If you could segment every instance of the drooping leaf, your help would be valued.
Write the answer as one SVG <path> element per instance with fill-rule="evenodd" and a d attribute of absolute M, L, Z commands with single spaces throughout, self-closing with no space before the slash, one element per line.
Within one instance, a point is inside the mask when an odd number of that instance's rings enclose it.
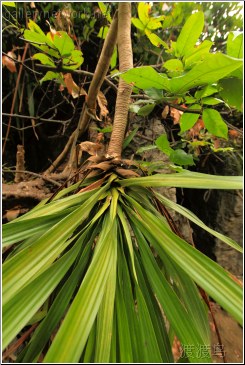
<path fill-rule="evenodd" d="M 166 134 L 163 134 L 157 138 L 155 142 L 156 146 L 163 152 L 169 156 L 173 151 L 174 150 L 170 147 L 170 143 L 169 142 Z"/>
<path fill-rule="evenodd" d="M 213 109 L 205 109 L 203 112 L 202 116 L 206 129 L 215 136 L 227 139 L 228 137 L 228 128 L 226 124 L 223 120 L 219 112 Z"/>
<path fill-rule="evenodd" d="M 169 157 L 171 161 L 175 164 L 183 166 L 191 166 L 195 164 L 193 160 L 193 155 L 191 154 L 186 153 L 184 150 L 180 149 L 177 149 L 172 151 Z"/>
<path fill-rule="evenodd" d="M 168 81 L 168 86 L 173 93 L 183 93 L 192 88 L 198 86 L 206 85 L 207 84 L 211 84 L 228 75 L 233 71 L 237 69 L 242 66 L 242 61 L 238 59 L 235 59 L 220 53 L 214 54 L 209 54 L 205 57 L 204 61 L 199 64 L 195 65 L 191 70 L 184 75 L 179 77 L 175 77 L 169 80 Z"/>
<path fill-rule="evenodd" d="M 64 57 L 71 54 L 71 53 L 74 49 L 74 44 L 72 40 L 66 32 L 62 31 L 60 31 L 59 34 L 55 34 L 54 36 L 53 43 L 54 45 L 58 50 L 62 58 L 63 57 Z"/>
<path fill-rule="evenodd" d="M 213 44 L 214 43 L 208 40 L 204 40 L 201 44 L 193 48 L 193 50 L 187 55 L 189 56 L 184 57 L 184 60 L 185 68 L 189 68 L 191 66 L 195 63 L 199 63 L 203 61 L 206 56 L 209 52 Z"/>
<path fill-rule="evenodd" d="M 169 81 L 165 74 L 160 74 L 156 71 L 150 66 L 144 66 L 140 67 L 131 69 L 124 73 L 119 76 L 126 81 L 126 82 L 131 83 L 135 86 L 142 89 L 146 89 L 153 88 L 160 89 L 169 90 Z"/>
<path fill-rule="evenodd" d="M 49 56 L 43 53 L 37 53 L 32 56 L 33 59 L 38 60 L 44 65 L 49 65 L 53 67 L 55 67 L 55 64 Z"/>
<path fill-rule="evenodd" d="M 229 104 L 231 107 L 235 107 L 237 110 L 242 111 L 243 109 L 243 82 L 241 79 L 233 78 L 228 78 L 219 81 L 219 84 L 222 88 L 222 90 L 218 92 L 228 105 Z"/>
<path fill-rule="evenodd" d="M 191 52 L 195 45 L 203 29 L 204 25 L 204 13 L 202 12 L 198 12 L 193 14 L 187 19 L 187 20 L 177 40 L 176 45 L 175 52 L 177 57 L 181 57 L 186 56 Z"/>
<path fill-rule="evenodd" d="M 145 26 L 140 19 L 136 18 L 132 18 L 131 20 L 133 25 L 137 28 L 141 30 L 142 31 L 144 31 L 145 27 Z"/>
<path fill-rule="evenodd" d="M 180 133 L 182 133 L 190 129 L 194 126 L 197 121 L 199 117 L 199 114 L 194 113 L 190 113 L 186 112 L 188 113 L 183 113 L 180 118 L 179 122 L 180 126 Z"/>
<path fill-rule="evenodd" d="M 243 33 L 241 32 L 230 32 L 228 36 L 227 45 L 227 54 L 232 57 L 242 59 L 243 57 Z"/>

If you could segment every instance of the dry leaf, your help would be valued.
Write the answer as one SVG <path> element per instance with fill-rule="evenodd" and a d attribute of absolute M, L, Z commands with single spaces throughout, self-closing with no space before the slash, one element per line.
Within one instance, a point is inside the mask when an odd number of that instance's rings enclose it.
<path fill-rule="evenodd" d="M 34 9 L 35 7 L 36 9 L 35 2 L 31 2 L 30 5 L 30 7 Z"/>
<path fill-rule="evenodd" d="M 129 178 L 140 177 L 138 176 L 140 175 L 135 172 L 134 171 L 121 168 L 116 168 L 115 171 L 117 173 L 121 176 L 125 178 Z"/>
<path fill-rule="evenodd" d="M 168 105 L 167 104 L 163 110 L 161 115 L 163 119 L 166 119 L 169 112 L 169 108 L 170 109 Z"/>
<path fill-rule="evenodd" d="M 58 35 L 56 36 L 61 37 L 63 36 L 57 31 L 53 28 L 52 27 L 48 20 L 45 21 L 48 23 L 50 30 L 50 36 L 53 41 L 54 39 L 54 35 Z"/>
<path fill-rule="evenodd" d="M 189 131 L 188 134 L 189 134 L 191 138 L 195 138 L 196 136 L 198 137 L 200 133 L 201 130 L 205 128 L 205 126 L 203 121 L 200 117 L 197 122 L 194 125 Z"/>
<path fill-rule="evenodd" d="M 69 93 L 70 94 L 71 94 L 73 98 L 77 98 L 82 95 L 87 95 L 86 91 L 82 88 L 79 87 L 74 81 L 71 74 L 69 73 L 65 74 L 64 75 L 64 81 L 66 86 Z"/>
<path fill-rule="evenodd" d="M 9 222 L 13 220 L 18 217 L 21 211 L 20 209 L 10 209 L 12 210 L 8 210 L 7 209 L 6 214 L 5 216 L 8 221 Z"/>
<path fill-rule="evenodd" d="M 175 124 L 179 124 L 179 122 L 180 118 L 183 113 L 183 111 L 178 110 L 172 107 L 170 109 L 170 114 L 173 119 L 174 126 Z"/>
<path fill-rule="evenodd" d="M 2 65 L 7 67 L 9 71 L 13 73 L 16 72 L 17 72 L 14 60 L 13 60 L 8 57 L 4 55 L 2 57 Z M 15 59 L 16 57 L 16 55 L 11 51 L 10 50 L 7 54 L 9 57 L 10 55 L 10 57 Z"/>
<path fill-rule="evenodd" d="M 86 141 L 79 144 L 81 151 L 84 151 L 91 155 L 100 155 L 98 156 L 104 155 L 105 149 L 104 145 L 87 141 Z"/>
<path fill-rule="evenodd" d="M 106 117 L 109 112 L 107 108 L 108 103 L 107 102 L 106 98 L 102 92 L 100 90 L 97 97 L 98 104 L 100 108 L 100 114 L 101 116 Z"/>

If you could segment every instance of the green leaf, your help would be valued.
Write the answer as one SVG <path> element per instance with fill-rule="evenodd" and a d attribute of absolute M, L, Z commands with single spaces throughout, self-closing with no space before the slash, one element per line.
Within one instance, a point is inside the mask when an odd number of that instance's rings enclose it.
<path fill-rule="evenodd" d="M 151 30 L 153 30 L 158 29 L 162 27 L 162 24 L 160 20 L 158 19 L 160 18 L 151 17 L 150 18 L 147 24 L 147 28 Z"/>
<path fill-rule="evenodd" d="M 244 33 L 235 31 L 229 33 L 227 43 L 227 54 L 232 57 L 242 59 L 243 57 L 243 34 Z"/>
<path fill-rule="evenodd" d="M 82 56 L 82 52 L 79 50 L 74 50 L 71 52 L 71 56 L 67 58 L 63 58 L 63 65 L 67 68 L 72 69 L 70 70 L 76 69 L 83 63 L 84 59 Z"/>
<path fill-rule="evenodd" d="M 125 149 L 130 143 L 135 136 L 139 128 L 138 126 L 137 128 L 136 128 L 132 131 L 130 133 L 125 139 L 123 143 L 123 149 Z"/>
<path fill-rule="evenodd" d="M 160 194 L 156 192 L 155 193 L 155 194 L 160 201 L 165 205 L 170 208 L 176 211 L 187 218 L 200 227 L 219 239 L 220 240 L 226 243 L 226 244 L 240 252 L 244 252 L 243 251 L 242 247 L 235 242 L 235 241 L 228 237 L 210 228 L 201 221 L 196 215 L 186 208 L 172 201 Z"/>
<path fill-rule="evenodd" d="M 226 139 L 228 138 L 228 128 L 226 124 L 223 120 L 219 112 L 213 109 L 206 109 L 203 111 L 202 118 L 203 120 L 206 128 L 209 132 L 215 136 L 220 137 Z"/>
<path fill-rule="evenodd" d="M 60 73 L 55 72 L 51 71 L 48 71 L 40 81 L 39 81 L 41 85 L 44 81 L 47 81 L 52 80 L 57 81 L 62 84 L 63 84 L 63 79 Z"/>
<path fill-rule="evenodd" d="M 155 149 L 158 147 L 155 145 L 147 145 L 149 146 L 144 146 L 139 148 L 136 152 L 138 154 L 142 153 L 146 151 L 153 150 L 151 149 Z"/>
<path fill-rule="evenodd" d="M 204 87 L 200 90 L 197 90 L 195 93 L 195 97 L 196 99 L 200 99 L 208 96 L 213 95 L 213 94 L 218 92 L 218 88 L 216 86 L 210 85 L 208 85 Z"/>
<path fill-rule="evenodd" d="M 137 111 L 137 115 L 143 116 L 147 116 L 152 112 L 155 107 L 155 104 L 151 104 L 153 103 L 142 106 L 144 107 L 139 107 L 141 108 Z"/>
<path fill-rule="evenodd" d="M 49 47 L 54 48 L 54 45 L 44 33 L 39 33 L 35 31 L 29 30 L 28 29 L 24 31 L 23 37 L 30 42 L 31 42 L 35 43 L 33 44 L 34 46 L 41 45 L 45 45 Z M 37 45 L 35 44 L 36 42 L 37 44 Z"/>
<path fill-rule="evenodd" d="M 56 33 L 54 36 L 53 43 L 54 45 L 58 50 L 61 56 L 62 57 L 66 56 L 71 54 L 71 53 L 74 49 L 74 44 L 72 40 L 69 35 L 65 32 L 63 31 L 59 31 L 57 35 Z"/>
<path fill-rule="evenodd" d="M 18 333 L 27 323 L 46 300 L 62 278 L 64 276 L 75 259 L 77 254 L 77 247 L 65 255 L 39 276 L 21 290 L 7 303 L 3 307 L 3 348 L 5 348 L 14 338 Z"/>
<path fill-rule="evenodd" d="M 144 25 L 148 25 L 147 24 L 149 20 L 149 14 L 150 6 L 149 4 L 144 2 L 140 2 L 138 5 L 138 14 L 139 18 Z"/>
<path fill-rule="evenodd" d="M 172 59 L 167 61 L 166 61 L 163 66 L 165 68 L 169 71 L 175 72 L 179 73 L 179 74 L 183 72 L 183 62 L 182 64 L 181 60 L 177 59 Z"/>
<path fill-rule="evenodd" d="M 98 2 L 99 7 L 102 13 L 111 24 L 112 21 L 109 10 L 109 7 L 108 4 L 109 6 L 108 2 L 106 6 L 103 2 Z"/>
<path fill-rule="evenodd" d="M 107 34 L 109 30 L 109 27 L 107 26 L 102 26 L 100 29 L 98 34 L 97 37 L 104 39 L 105 39 Z"/>
<path fill-rule="evenodd" d="M 183 93 L 189 90 L 194 87 L 201 86 L 207 84 L 211 84 L 228 75 L 233 71 L 237 69 L 242 66 L 242 61 L 238 59 L 235 59 L 220 53 L 214 54 L 209 54 L 205 57 L 204 61 L 199 64 L 195 65 L 191 70 L 184 75 L 179 77 L 175 77 L 169 80 L 168 81 L 168 86 L 173 93 Z"/>
<path fill-rule="evenodd" d="M 153 88 L 150 88 L 145 90 L 145 94 L 149 96 L 152 99 L 158 101 L 156 100 L 161 100 L 163 97 L 163 92 L 161 90 Z"/>
<path fill-rule="evenodd" d="M 202 98 L 201 103 L 204 105 L 217 105 L 223 103 L 224 103 L 224 101 L 220 99 L 212 97 L 205 97 L 207 98 Z"/>
<path fill-rule="evenodd" d="M 169 90 L 169 79 L 163 74 L 161 74 L 154 70 L 154 68 L 150 66 L 141 66 L 143 67 L 134 68 L 129 70 L 122 74 L 120 74 L 120 77 L 126 81 L 126 82 L 131 83 L 135 86 L 141 89 L 146 89 L 153 88 L 160 89 Z"/>
<path fill-rule="evenodd" d="M 40 34 L 46 37 L 44 32 L 41 29 L 35 22 L 30 19 L 29 18 L 28 24 L 28 28 L 32 31 Z"/>
<path fill-rule="evenodd" d="M 193 160 L 193 155 L 189 154 L 187 154 L 184 150 L 180 149 L 175 149 L 177 150 L 172 151 L 169 157 L 172 162 L 178 165 L 182 165 L 189 166 L 195 165 L 194 161 Z"/>
<path fill-rule="evenodd" d="M 187 55 L 184 59 L 185 68 L 189 68 L 191 66 L 195 63 L 198 63 L 204 60 L 204 59 L 209 52 L 211 47 L 213 44 L 214 43 L 208 40 L 204 40 L 202 43 L 194 48 L 193 48 L 192 52 Z"/>
<path fill-rule="evenodd" d="M 225 101 L 229 106 L 234 107 L 239 111 L 243 111 L 243 80 L 234 78 L 228 78 L 219 81 L 219 85 L 223 88 L 222 89 L 219 93 L 220 95 Z"/>
<path fill-rule="evenodd" d="M 49 57 L 45 54 L 41 53 L 37 53 L 32 56 L 33 59 L 38 60 L 44 65 L 49 65 L 55 67 L 55 64 L 50 57 Z"/>
<path fill-rule="evenodd" d="M 2 5 L 10 7 L 14 7 L 15 9 L 16 6 L 14 2 L 2 2 Z"/>
<path fill-rule="evenodd" d="M 180 120 L 179 119 L 180 129 L 180 134 L 192 128 L 197 121 L 199 117 L 199 114 L 193 113 L 189 113 L 187 112 L 182 114 Z"/>
<path fill-rule="evenodd" d="M 144 31 L 145 27 L 145 26 L 141 21 L 140 19 L 136 18 L 132 18 L 131 20 L 133 25 L 137 28 L 141 30 L 142 31 Z"/>
<path fill-rule="evenodd" d="M 174 150 L 170 147 L 170 143 L 169 142 L 166 134 L 162 134 L 161 136 L 156 139 L 155 143 L 158 148 L 159 149 L 167 155 L 169 156 L 173 151 Z"/>
<path fill-rule="evenodd" d="M 175 52 L 177 57 L 187 56 L 192 50 L 195 45 L 196 44 L 199 37 L 200 36 L 204 26 L 204 16 L 203 12 L 199 12 L 192 14 L 187 20 L 184 26 L 181 31 L 176 43 L 176 47 Z"/>
<path fill-rule="evenodd" d="M 165 49 L 168 49 L 168 46 L 166 42 L 165 42 L 158 36 L 154 33 L 153 33 L 147 29 L 145 29 L 145 33 L 152 44 L 157 47 L 160 47 L 161 44 Z"/>
<path fill-rule="evenodd" d="M 110 271 L 115 264 L 116 256 L 116 247 L 114 239 L 117 234 L 117 226 L 115 221 L 111 222 L 107 215 L 107 218 L 103 224 L 103 229 L 100 234 L 99 240 L 96 244 L 95 252 L 91 264 L 88 269 L 83 281 L 76 296 L 73 301 L 65 318 L 61 326 L 44 359 L 45 362 L 78 362 L 84 348 L 94 321 L 96 317 L 104 295 Z"/>
<path fill-rule="evenodd" d="M 181 172 L 176 173 L 172 174 L 157 174 L 152 176 L 136 178 L 131 178 L 117 181 L 122 186 L 132 186 L 157 187 L 161 187 L 168 186 L 185 188 L 204 189 L 243 189 L 243 181 L 242 176 L 222 176 L 212 175 L 194 172 L 191 172 L 187 170 L 181 169 Z"/>

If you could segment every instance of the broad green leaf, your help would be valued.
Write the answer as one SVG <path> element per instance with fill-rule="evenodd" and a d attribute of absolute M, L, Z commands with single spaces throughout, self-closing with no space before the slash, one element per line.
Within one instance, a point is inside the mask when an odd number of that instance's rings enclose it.
<path fill-rule="evenodd" d="M 222 89 L 219 93 L 220 95 L 225 101 L 229 106 L 234 107 L 239 111 L 243 111 L 243 80 L 235 78 L 228 78 L 219 81 L 219 85 L 223 88 Z"/>
<path fill-rule="evenodd" d="M 213 44 L 214 43 L 208 40 L 204 40 L 201 44 L 193 48 L 193 49 L 184 59 L 185 68 L 188 68 L 194 64 L 194 63 L 198 63 L 204 60 L 204 59 L 209 52 L 211 47 Z"/>
<path fill-rule="evenodd" d="M 79 50 L 73 50 L 70 57 L 66 58 L 63 59 L 63 64 L 67 69 L 67 67 L 72 70 L 75 69 L 76 69 L 83 63 L 84 59 L 82 56 L 82 52 Z"/>
<path fill-rule="evenodd" d="M 120 77 L 126 81 L 126 82 L 131 83 L 135 86 L 141 89 L 146 89 L 153 88 L 160 89 L 169 90 L 169 79 L 163 74 L 161 74 L 154 70 L 154 68 L 150 66 L 144 66 L 140 67 L 131 69 L 126 72 L 122 74 L 120 74 Z"/>
<path fill-rule="evenodd" d="M 14 7 L 15 9 L 16 6 L 14 2 L 2 2 L 2 5 L 10 7 Z"/>
<path fill-rule="evenodd" d="M 63 79 L 60 73 L 51 71 L 48 71 L 43 78 L 39 81 L 41 85 L 44 81 L 47 81 L 52 80 L 56 81 L 56 80 L 60 82 L 61 83 L 63 83 Z"/>
<path fill-rule="evenodd" d="M 147 28 L 151 30 L 153 30 L 158 29 L 162 27 L 162 24 L 159 18 L 151 17 L 150 18 L 147 24 Z"/>
<path fill-rule="evenodd" d="M 141 30 L 142 31 L 144 31 L 145 27 L 145 26 L 141 21 L 140 19 L 136 18 L 132 18 L 131 20 L 133 25 L 137 28 Z"/>
<path fill-rule="evenodd" d="M 71 54 L 71 53 L 74 49 L 74 44 L 72 40 L 69 35 L 65 32 L 63 31 L 59 31 L 58 33 L 54 35 L 53 43 L 54 45 L 58 50 L 62 58 L 63 57 L 64 57 Z"/>
<path fill-rule="evenodd" d="M 215 136 L 220 137 L 226 139 L 228 138 L 228 128 L 226 124 L 223 120 L 219 112 L 213 109 L 206 109 L 203 111 L 202 118 L 203 120 L 206 128 L 209 132 Z"/>
<path fill-rule="evenodd" d="M 110 4 L 106 3 L 108 5 L 104 5 L 106 4 L 102 2 L 98 2 L 99 7 L 102 13 L 110 23 L 112 22 L 111 15 L 110 17 L 109 5 Z"/>
<path fill-rule="evenodd" d="M 242 60 L 236 59 L 225 55 L 220 53 L 214 54 L 209 54 L 205 57 L 204 61 L 199 64 L 195 65 L 191 70 L 184 75 L 179 77 L 175 77 L 169 80 L 168 81 L 168 86 L 173 93 L 183 93 L 195 87 L 213 83 L 224 77 L 228 75 L 233 71 L 239 68 L 242 64 Z M 132 82 L 134 80 L 129 80 Z"/>
<path fill-rule="evenodd" d="M 199 117 L 199 114 L 193 113 L 189 113 L 187 112 L 182 114 L 180 120 L 179 119 L 180 129 L 180 133 L 182 133 L 192 128 L 197 121 Z"/>
<path fill-rule="evenodd" d="M 74 261 L 78 252 L 79 246 L 74 246 L 74 248 L 60 259 L 28 285 L 21 290 L 5 305 L 3 305 L 3 348 L 5 348 L 15 337 L 33 316 L 46 300 L 68 270 Z"/>
<path fill-rule="evenodd" d="M 224 103 L 224 101 L 220 99 L 212 97 L 205 97 L 207 98 L 202 98 L 201 103 L 204 105 L 217 105 L 223 103 Z M 223 81 L 222 79 L 221 81 Z"/>
<path fill-rule="evenodd" d="M 156 146 L 163 152 L 167 155 L 169 156 L 173 151 L 174 150 L 170 147 L 170 143 L 169 142 L 166 134 L 163 134 L 157 138 L 155 142 Z"/>
<path fill-rule="evenodd" d="M 45 54 L 41 53 L 37 53 L 32 56 L 33 59 L 38 60 L 44 65 L 49 65 L 55 67 L 55 64 L 50 57 L 49 57 Z"/>
<path fill-rule="evenodd" d="M 166 61 L 163 65 L 163 67 L 167 69 L 169 71 L 169 75 L 172 76 L 178 76 L 183 73 L 183 63 L 178 59 L 173 59 Z"/>
<path fill-rule="evenodd" d="M 155 104 L 151 104 L 153 103 L 142 106 L 144 107 L 139 107 L 141 108 L 137 111 L 137 115 L 143 116 L 147 116 L 152 112 L 155 107 Z"/>
<path fill-rule="evenodd" d="M 172 151 L 169 157 L 172 163 L 183 166 L 191 166 L 195 164 L 193 160 L 193 155 L 191 154 L 186 153 L 184 150 L 180 149 L 177 149 Z"/>
<path fill-rule="evenodd" d="M 117 234 L 117 226 L 115 221 L 111 222 L 107 215 L 107 218 L 104 222 L 102 230 L 98 241 L 96 244 L 95 252 L 91 264 L 88 269 L 83 281 L 76 296 L 73 301 L 69 310 L 55 338 L 44 359 L 45 362 L 78 362 L 85 346 L 91 329 L 98 312 L 101 302 L 103 298 L 110 271 L 113 266 L 116 259 L 116 245 L 115 238 Z"/>
<path fill-rule="evenodd" d="M 149 12 L 151 7 L 150 4 L 144 2 L 140 2 L 138 5 L 138 14 L 139 18 L 144 25 L 148 25 L 147 24 L 149 20 Z"/>
<path fill-rule="evenodd" d="M 211 175 L 202 173 L 192 172 L 182 169 L 182 171 L 177 173 L 171 174 L 158 174 L 151 176 L 118 180 L 118 183 L 122 186 L 133 186 L 158 187 L 170 186 L 175 187 L 186 188 L 203 189 L 243 189 L 243 180 L 242 176 L 225 176 Z"/>
<path fill-rule="evenodd" d="M 29 18 L 28 24 L 28 28 L 32 31 L 40 34 L 46 37 L 44 32 L 41 29 L 35 22 L 30 19 Z"/>
<path fill-rule="evenodd" d="M 36 44 L 39 45 L 45 45 L 49 47 L 54 48 L 54 45 L 44 33 L 39 33 L 35 31 L 29 30 L 28 29 L 24 31 L 24 38 L 30 42 L 31 42 L 35 43 L 32 45 L 36 46 Z"/>
<path fill-rule="evenodd" d="M 196 99 L 200 99 L 206 97 L 207 97 L 214 94 L 218 92 L 218 88 L 216 86 L 212 85 L 208 85 L 206 86 L 201 89 L 196 91 L 195 93 L 195 97 Z"/>
<path fill-rule="evenodd" d="M 107 26 L 102 26 L 100 29 L 98 34 L 97 37 L 104 39 L 105 39 L 107 34 L 109 30 L 109 27 Z"/>
<path fill-rule="evenodd" d="M 242 32 L 238 32 L 234 31 L 236 32 L 230 32 L 228 36 L 227 45 L 227 54 L 232 57 L 237 58 L 243 58 L 243 34 Z"/>
<path fill-rule="evenodd" d="M 176 43 L 176 47 L 175 52 L 177 57 L 181 57 L 186 56 L 190 53 L 197 42 L 198 39 L 201 34 L 202 31 L 204 26 L 204 16 L 203 12 L 198 12 L 193 14 L 192 14 L 187 20 L 184 26 L 181 31 Z"/>
<path fill-rule="evenodd" d="M 162 40 L 159 36 L 154 33 L 153 33 L 147 29 L 145 29 L 145 33 L 152 44 L 157 47 L 160 47 L 161 44 L 165 49 L 168 49 L 168 47 L 167 43 Z"/>
<path fill-rule="evenodd" d="M 162 90 L 157 89 L 153 88 L 150 88 L 145 90 L 145 94 L 147 95 L 152 99 L 158 101 L 156 100 L 161 100 L 163 98 L 163 94 Z"/>
<path fill-rule="evenodd" d="M 235 241 L 228 237 L 210 228 L 201 221 L 196 215 L 186 208 L 172 201 L 156 192 L 155 193 L 155 194 L 160 201 L 166 206 L 176 211 L 190 220 L 194 223 L 208 232 L 219 239 L 235 249 L 240 252 L 244 252 L 243 251 L 242 247 L 235 242 Z"/>

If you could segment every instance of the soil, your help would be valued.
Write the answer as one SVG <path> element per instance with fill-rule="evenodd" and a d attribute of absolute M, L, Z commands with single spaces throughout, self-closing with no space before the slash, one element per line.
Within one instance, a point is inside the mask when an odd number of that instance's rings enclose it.
<path fill-rule="evenodd" d="M 216 363 L 223 363 L 224 361 L 220 350 L 224 349 L 225 359 L 227 363 L 243 363 L 243 332 L 242 327 L 238 325 L 236 321 L 233 319 L 224 311 L 216 304 L 213 304 L 213 310 L 221 338 L 222 343 L 220 346 L 213 326 L 212 320 L 210 319 L 212 342 L 212 350 L 211 350 L 213 362 Z"/>

